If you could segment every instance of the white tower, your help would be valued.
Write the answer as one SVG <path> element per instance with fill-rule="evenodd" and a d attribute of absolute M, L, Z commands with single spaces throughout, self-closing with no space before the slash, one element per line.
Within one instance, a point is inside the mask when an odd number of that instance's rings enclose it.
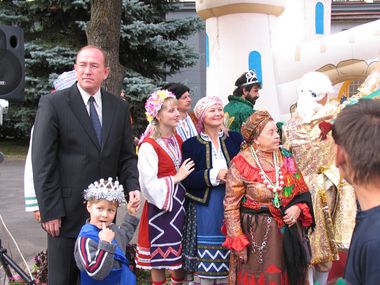
<path fill-rule="evenodd" d="M 249 0 L 243 1 L 219 0 L 217 1 L 197 0 L 196 7 L 198 13 L 202 18 L 206 20 L 206 42 L 207 85 L 206 92 L 207 96 L 214 95 L 219 96 L 227 104 L 227 96 L 231 94 L 234 89 L 234 83 L 239 76 L 244 72 L 254 68 L 259 78 L 263 80 L 264 92 L 259 100 L 261 105 L 266 106 L 272 106 L 271 111 L 279 114 L 277 96 L 267 96 L 270 94 L 276 95 L 276 85 L 274 79 L 274 61 L 273 49 L 271 49 L 271 42 L 272 24 L 276 19 L 284 11 L 285 5 L 285 0 L 265 0 L 257 1 Z"/>
<path fill-rule="evenodd" d="M 206 48 L 207 80 L 206 96 L 215 95 L 220 97 L 226 104 L 228 95 L 232 94 L 235 80 L 244 72 L 250 69 L 254 69 L 262 81 L 263 85 L 261 96 L 257 102 L 256 109 L 267 109 L 277 119 L 282 119 L 288 112 L 290 105 L 296 101 L 296 88 L 302 75 L 308 72 L 318 70 L 326 73 L 334 83 L 342 82 L 348 78 L 358 76 L 362 78 L 368 75 L 379 56 L 378 44 L 380 36 L 380 20 L 369 23 L 334 35 L 330 35 L 331 7 L 331 0 L 196 0 L 197 14 L 206 21 Z"/>

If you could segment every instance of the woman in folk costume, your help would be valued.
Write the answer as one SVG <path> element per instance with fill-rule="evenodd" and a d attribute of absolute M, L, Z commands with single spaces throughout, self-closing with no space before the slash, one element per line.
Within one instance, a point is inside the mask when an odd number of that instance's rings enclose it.
<path fill-rule="evenodd" d="M 230 261 L 229 284 L 282 284 L 301 285 L 305 284 L 309 255 L 308 245 L 305 232 L 307 228 L 313 226 L 313 218 L 311 196 L 290 152 L 279 147 L 280 139 L 274 119 L 265 111 L 257 111 L 250 116 L 242 127 L 241 131 L 246 143 L 245 148 L 233 159 L 227 176 L 226 187 L 226 193 L 224 201 L 227 236 L 224 245 L 233 251 Z"/>
<path fill-rule="evenodd" d="M 142 269 L 151 270 L 152 284 L 165 284 L 166 280 L 165 270 L 171 270 L 172 284 L 182 284 L 185 274 L 182 269 L 182 231 L 184 223 L 185 213 L 184 207 L 185 191 L 180 182 L 193 171 L 194 164 L 189 158 L 182 163 L 181 147 L 182 139 L 174 132 L 179 119 L 179 115 L 176 98 L 172 93 L 166 90 L 159 90 L 151 94 L 145 105 L 147 118 L 150 123 L 140 143 L 138 159 L 138 165 L 141 189 L 146 201 L 142 213 L 137 245 L 136 262 L 137 267 Z"/>
<path fill-rule="evenodd" d="M 330 101 L 329 96 L 333 90 L 331 81 L 326 75 L 320 72 L 309 72 L 302 77 L 298 90 L 297 108 L 291 119 L 283 126 L 284 146 L 291 150 L 309 188 L 312 197 L 316 228 L 310 235 L 310 242 L 312 254 L 311 265 L 309 272 L 309 284 L 317 283 L 321 285 L 326 285 L 332 262 L 339 259 L 338 250 L 348 250 L 355 221 L 356 211 L 355 195 L 352 186 L 339 176 L 339 172 L 335 165 L 335 145 L 330 132 L 332 122 L 340 111 L 341 107 L 338 102 Z"/>
<path fill-rule="evenodd" d="M 228 132 L 224 125 L 224 115 L 222 102 L 217 96 L 201 98 L 193 109 L 198 122 L 197 127 L 199 135 L 186 140 L 183 145 L 183 159 L 191 159 L 196 162 L 195 169 L 183 182 L 187 192 L 186 196 L 187 212 L 184 239 L 185 270 L 194 273 L 195 284 L 227 284 L 229 251 L 221 245 L 225 238 L 221 230 L 223 222 L 223 200 L 225 192 L 225 178 L 230 160 L 239 152 L 242 138 L 238 132 Z"/>

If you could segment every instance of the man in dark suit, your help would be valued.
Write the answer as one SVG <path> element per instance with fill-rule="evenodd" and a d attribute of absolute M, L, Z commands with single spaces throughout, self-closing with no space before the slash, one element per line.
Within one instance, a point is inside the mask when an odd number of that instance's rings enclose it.
<path fill-rule="evenodd" d="M 66 89 L 41 97 L 34 127 L 32 151 L 32 159 L 34 183 L 41 216 L 41 225 L 48 234 L 48 276 L 49 284 L 56 285 L 76 284 L 79 274 L 73 255 L 75 240 L 88 215 L 83 200 L 83 190 L 87 188 L 89 184 L 101 178 L 118 177 L 126 192 L 136 204 L 140 203 L 140 197 L 135 149 L 131 137 L 130 115 L 128 104 L 119 98 L 101 89 L 101 85 L 110 72 L 104 51 L 94 46 L 87 46 L 78 51 L 75 67 L 77 74 L 77 83 Z"/>

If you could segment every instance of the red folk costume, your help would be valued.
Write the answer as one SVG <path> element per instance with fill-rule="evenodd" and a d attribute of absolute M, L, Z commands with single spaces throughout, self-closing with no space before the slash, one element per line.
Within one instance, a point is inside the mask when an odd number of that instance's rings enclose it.
<path fill-rule="evenodd" d="M 239 251 L 247 247 L 248 259 L 246 264 L 241 263 L 234 254 L 231 254 L 229 279 L 229 284 L 289 284 L 288 280 L 283 248 L 284 231 L 286 226 L 282 218 L 284 210 L 292 205 L 296 205 L 301 209 L 301 213 L 296 224 L 293 229 L 304 239 L 304 228 L 313 225 L 313 217 L 311 207 L 311 201 L 307 186 L 301 174 L 298 170 L 291 153 L 283 149 L 268 153 L 254 150 L 253 147 L 248 147 L 237 155 L 232 161 L 226 184 L 225 209 L 225 219 L 227 235 L 224 245 L 233 250 Z M 276 193 L 269 185 L 268 177 L 272 184 L 282 185 Z"/>
<path fill-rule="evenodd" d="M 174 270 L 182 267 L 182 229 L 184 225 L 185 211 L 183 205 L 185 197 L 185 190 L 181 184 L 174 184 L 172 178 L 177 173 L 177 169 L 181 161 L 181 156 L 180 152 L 182 144 L 182 140 L 178 134 L 169 139 L 174 142 L 165 143 L 167 139 L 161 139 L 145 138 L 140 147 L 139 158 L 143 161 L 141 169 L 139 163 L 140 180 L 141 188 L 147 199 L 145 203 L 141 217 L 137 245 L 136 262 L 137 268 L 148 269 L 169 269 Z M 143 150 L 144 143 L 152 146 L 154 150 L 152 153 Z M 154 161 L 158 161 L 158 165 L 149 166 L 148 163 Z M 179 153 L 176 156 L 172 153 Z"/>

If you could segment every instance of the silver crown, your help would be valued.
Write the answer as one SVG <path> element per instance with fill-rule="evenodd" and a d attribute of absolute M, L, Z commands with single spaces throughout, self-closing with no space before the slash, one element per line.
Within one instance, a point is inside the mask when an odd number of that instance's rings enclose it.
<path fill-rule="evenodd" d="M 112 182 L 114 181 L 111 177 L 106 181 L 103 179 L 96 181 L 88 186 L 88 189 L 84 189 L 84 199 L 88 201 L 91 200 L 97 200 L 104 199 L 111 202 L 116 202 L 120 205 L 126 203 L 123 186 L 119 184 L 119 181 Z"/>
<path fill-rule="evenodd" d="M 240 86 L 245 86 L 257 83 L 258 84 L 259 82 L 257 78 L 256 72 L 254 70 L 250 70 L 246 73 L 245 77 L 246 75 L 246 83 L 244 83 Z"/>

